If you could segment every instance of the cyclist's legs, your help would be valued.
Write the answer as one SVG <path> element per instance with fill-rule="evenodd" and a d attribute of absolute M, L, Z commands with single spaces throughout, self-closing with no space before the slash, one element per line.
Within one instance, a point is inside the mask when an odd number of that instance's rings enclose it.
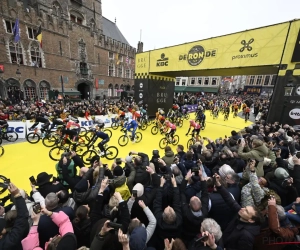
<path fill-rule="evenodd" d="M 29 129 L 34 129 L 39 123 L 40 122 L 36 122 L 28 129 L 31 130 Z"/>
<path fill-rule="evenodd" d="M 105 151 L 104 145 L 111 140 L 110 139 L 109 137 L 107 138 L 102 140 L 98 145 L 98 146 L 102 153 L 103 152 Z"/>
<path fill-rule="evenodd" d="M 134 125 L 133 127 L 132 125 L 132 136 L 131 140 L 134 140 L 135 136 L 135 133 L 138 127 L 138 125 Z"/>

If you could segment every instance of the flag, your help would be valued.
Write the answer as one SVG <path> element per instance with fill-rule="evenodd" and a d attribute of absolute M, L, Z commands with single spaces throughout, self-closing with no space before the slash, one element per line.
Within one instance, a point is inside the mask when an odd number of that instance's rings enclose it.
<path fill-rule="evenodd" d="M 17 17 L 15 24 L 13 28 L 14 41 L 15 43 L 19 42 L 20 38 L 19 22 L 19 20 Z"/>
<path fill-rule="evenodd" d="M 120 54 L 116 53 L 116 63 L 118 66 L 120 62 L 119 58 L 119 55 Z"/>
<path fill-rule="evenodd" d="M 42 47 L 42 34 L 41 25 L 40 25 L 35 35 L 35 38 L 39 41 L 41 49 Z"/>

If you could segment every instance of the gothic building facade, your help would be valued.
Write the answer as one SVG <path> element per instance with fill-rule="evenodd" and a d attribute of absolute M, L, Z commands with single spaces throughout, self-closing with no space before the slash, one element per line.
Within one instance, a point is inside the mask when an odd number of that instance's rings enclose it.
<path fill-rule="evenodd" d="M 101 0 L 0 0 L 0 98 L 6 98 L 8 89 L 20 88 L 24 93 L 26 99 L 32 99 L 36 98 L 49 99 L 48 90 L 56 89 L 62 92 L 62 87 L 70 96 L 79 94 L 82 99 L 98 98 L 104 95 L 113 97 L 120 95 L 121 91 L 133 90 L 134 80 L 134 61 L 136 50 L 127 41 L 118 28 L 116 24 L 102 16 Z M 15 43 L 16 28 L 15 22 L 19 22 L 19 41 Z M 41 26 L 42 43 L 35 37 Z"/>

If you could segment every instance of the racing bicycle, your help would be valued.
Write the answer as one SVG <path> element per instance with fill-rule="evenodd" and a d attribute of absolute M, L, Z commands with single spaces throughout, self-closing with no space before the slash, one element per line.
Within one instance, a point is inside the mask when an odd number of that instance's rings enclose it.
<path fill-rule="evenodd" d="M 2 142 L 2 140 L 6 140 L 10 142 L 15 142 L 18 138 L 18 134 L 14 131 L 9 131 L 5 128 L 2 128 L 0 131 L 0 145 Z"/>
<path fill-rule="evenodd" d="M 120 136 L 118 140 L 118 144 L 123 147 L 124 146 L 126 146 L 131 138 L 131 135 L 127 135 L 127 132 L 130 132 L 125 129 L 122 129 L 121 132 L 124 132 L 124 135 Z M 135 142 L 139 143 L 142 139 L 142 133 L 138 132 L 135 132 Z"/>
<path fill-rule="evenodd" d="M 0 157 L 3 156 L 5 151 L 3 147 L 0 145 Z"/>
<path fill-rule="evenodd" d="M 173 138 L 168 134 L 166 133 L 164 138 L 161 139 L 159 143 L 159 147 L 162 149 L 164 149 L 170 144 L 176 146 L 179 142 L 179 137 L 178 135 L 174 135 Z"/>

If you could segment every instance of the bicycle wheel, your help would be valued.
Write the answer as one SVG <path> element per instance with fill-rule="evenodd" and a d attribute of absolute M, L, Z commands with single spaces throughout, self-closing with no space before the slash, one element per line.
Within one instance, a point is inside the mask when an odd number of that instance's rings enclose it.
<path fill-rule="evenodd" d="M 40 139 L 40 135 L 36 133 L 30 132 L 32 133 L 27 134 L 26 139 L 29 143 L 34 144 L 38 143 Z"/>
<path fill-rule="evenodd" d="M 59 161 L 61 159 L 61 155 L 65 152 L 65 149 L 63 147 L 55 146 L 57 147 L 52 147 L 54 148 L 50 149 L 49 153 L 49 157 L 54 161 Z"/>
<path fill-rule="evenodd" d="M 0 133 L 0 146 L 2 143 L 2 135 Z"/>
<path fill-rule="evenodd" d="M 162 149 L 165 149 L 168 144 L 168 142 L 166 138 L 162 138 L 159 143 L 159 147 Z"/>
<path fill-rule="evenodd" d="M 56 144 L 58 140 L 57 136 L 51 134 L 49 135 L 48 135 L 42 139 L 42 142 L 45 147 L 52 147 Z"/>
<path fill-rule="evenodd" d="M 12 131 L 10 132 L 6 132 L 7 138 L 8 141 L 11 142 L 15 142 L 18 138 L 18 134 L 16 132 Z"/>
<path fill-rule="evenodd" d="M 185 117 L 186 120 L 189 120 L 190 116 L 189 114 L 186 114 Z"/>
<path fill-rule="evenodd" d="M 3 156 L 5 151 L 3 147 L 1 145 L 0 147 L 0 157 Z"/>
<path fill-rule="evenodd" d="M 140 127 L 140 129 L 144 131 L 145 130 L 147 129 L 147 123 L 145 122 L 143 122 Z"/>
<path fill-rule="evenodd" d="M 142 133 L 138 132 L 136 133 L 135 134 L 135 140 L 137 143 L 141 141 L 142 139 Z"/>
<path fill-rule="evenodd" d="M 85 164 L 90 164 L 90 160 L 93 159 L 91 158 L 97 155 L 97 152 L 94 150 L 89 150 L 85 151 L 82 155 L 82 159 Z"/>
<path fill-rule="evenodd" d="M 181 127 L 183 126 L 183 122 L 184 121 L 180 120 L 178 122 L 178 127 L 182 128 Z"/>
<path fill-rule="evenodd" d="M 187 142 L 187 147 L 189 150 L 190 146 L 192 146 L 194 144 L 194 140 L 193 139 L 189 139 Z"/>
<path fill-rule="evenodd" d="M 151 129 L 151 133 L 154 135 L 156 135 L 158 132 L 158 127 L 157 126 L 153 126 Z"/>
<path fill-rule="evenodd" d="M 87 131 L 87 132 L 84 137 L 86 137 L 84 138 L 88 141 L 90 141 L 94 134 L 95 133 L 91 131 Z"/>
<path fill-rule="evenodd" d="M 119 126 L 119 124 L 115 122 L 114 121 L 111 125 L 111 127 L 113 130 L 117 130 Z"/>
<path fill-rule="evenodd" d="M 103 132 L 106 133 L 109 137 L 110 139 L 112 136 L 112 131 L 108 129 L 104 129 Z"/>
<path fill-rule="evenodd" d="M 127 145 L 129 141 L 129 138 L 127 136 L 123 135 L 119 137 L 118 142 L 119 145 L 122 146 L 122 147 Z"/>
<path fill-rule="evenodd" d="M 172 143 L 173 146 L 174 144 L 174 146 L 178 144 L 179 142 L 179 136 L 178 135 L 174 135 Z"/>
<path fill-rule="evenodd" d="M 109 146 L 109 147 L 105 149 L 105 158 L 109 159 L 107 160 L 112 160 L 116 158 L 118 155 L 118 148 L 114 146 Z"/>

